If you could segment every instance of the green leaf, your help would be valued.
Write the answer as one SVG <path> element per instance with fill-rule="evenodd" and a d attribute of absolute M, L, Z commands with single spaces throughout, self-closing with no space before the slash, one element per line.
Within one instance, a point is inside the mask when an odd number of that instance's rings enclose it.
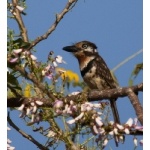
<path fill-rule="evenodd" d="M 14 45 L 16 45 L 16 43 L 19 47 L 20 48 L 28 48 L 30 45 L 30 43 L 26 42 L 23 41 L 22 38 L 19 38 L 13 41 Z"/>
<path fill-rule="evenodd" d="M 142 69 L 143 71 L 143 63 L 138 63 L 140 64 L 137 64 L 133 70 L 129 79 L 129 86 L 132 86 L 133 84 L 133 82 L 140 72 Z"/>
<path fill-rule="evenodd" d="M 7 72 L 7 80 L 8 84 L 10 84 L 16 89 L 21 90 L 21 88 L 17 79 L 18 78 L 14 76 L 14 75 Z"/>

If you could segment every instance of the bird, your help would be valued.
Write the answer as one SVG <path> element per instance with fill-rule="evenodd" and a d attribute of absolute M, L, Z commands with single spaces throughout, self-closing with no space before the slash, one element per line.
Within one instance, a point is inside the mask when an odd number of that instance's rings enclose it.
<path fill-rule="evenodd" d="M 79 63 L 79 64 L 81 75 L 84 81 L 90 89 L 97 89 L 101 91 L 102 90 L 117 88 L 118 86 L 111 74 L 110 70 L 104 60 L 99 54 L 97 48 L 97 47 L 94 43 L 87 41 L 80 41 L 82 42 L 78 42 L 70 46 L 63 47 L 63 50 L 70 52 L 76 57 Z M 120 120 L 119 115 L 116 104 L 116 99 L 111 99 L 110 102 L 114 118 L 114 122 L 120 124 Z"/>
<path fill-rule="evenodd" d="M 90 89 L 95 90 L 93 89 L 97 89 L 100 91 L 104 90 L 109 89 L 117 88 L 118 86 L 111 74 L 110 70 L 107 65 L 103 58 L 99 55 L 96 44 L 93 43 L 89 41 L 80 41 L 82 42 L 78 42 L 70 46 L 67 46 L 63 47 L 63 50 L 71 53 L 76 57 L 78 61 L 81 74 L 82 77 L 84 81 Z M 116 103 L 116 99 L 110 99 L 110 103 L 114 119 L 114 122 L 120 124 L 120 120 L 118 111 Z"/>

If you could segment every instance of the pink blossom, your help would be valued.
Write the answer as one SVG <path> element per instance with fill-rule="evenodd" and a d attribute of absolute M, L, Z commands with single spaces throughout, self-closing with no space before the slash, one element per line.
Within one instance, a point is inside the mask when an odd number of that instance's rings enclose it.
<path fill-rule="evenodd" d="M 22 52 L 23 49 L 14 49 L 13 52 L 14 54 L 18 54 Z"/>
<path fill-rule="evenodd" d="M 139 140 L 141 141 L 139 142 L 142 147 L 143 145 L 143 140 Z"/>
<path fill-rule="evenodd" d="M 85 104 L 82 104 L 81 107 L 81 111 L 84 112 L 88 109 L 87 108 Z"/>
<path fill-rule="evenodd" d="M 54 108 L 59 108 L 63 107 L 63 101 L 59 100 L 56 100 L 53 105 Z"/>
<path fill-rule="evenodd" d="M 9 62 L 14 63 L 16 63 L 17 62 L 19 58 L 18 57 L 14 57 L 16 58 L 11 58 L 13 59 L 9 60 Z"/>
<path fill-rule="evenodd" d="M 99 134 L 104 134 L 105 133 L 105 129 L 100 127 L 98 128 Z"/>

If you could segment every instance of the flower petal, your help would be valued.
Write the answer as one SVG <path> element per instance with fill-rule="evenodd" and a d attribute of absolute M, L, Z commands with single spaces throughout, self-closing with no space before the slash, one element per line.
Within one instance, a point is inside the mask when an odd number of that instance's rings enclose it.
<path fill-rule="evenodd" d="M 37 60 L 37 57 L 32 54 L 30 56 L 33 61 Z"/>
<path fill-rule="evenodd" d="M 25 9 L 22 7 L 17 5 L 16 8 L 21 12 Z"/>
<path fill-rule="evenodd" d="M 138 146 L 138 142 L 136 137 L 135 138 L 134 136 L 133 141 L 136 148 Z"/>
<path fill-rule="evenodd" d="M 107 145 L 108 141 L 108 139 L 106 138 L 103 143 L 103 147 L 105 147 Z"/>
<path fill-rule="evenodd" d="M 25 106 L 23 103 L 18 109 L 18 110 L 22 111 Z"/>
<path fill-rule="evenodd" d="M 54 68 L 55 67 L 57 67 L 58 66 L 56 62 L 57 61 L 53 61 Z"/>
<path fill-rule="evenodd" d="M 23 49 L 14 49 L 13 52 L 15 54 L 20 54 L 18 53 L 22 52 Z"/>
<path fill-rule="evenodd" d="M 96 125 L 93 125 L 93 130 L 95 134 L 98 134 L 99 133 L 97 128 Z"/>
<path fill-rule="evenodd" d="M 115 125 L 119 128 L 117 129 L 123 130 L 124 128 L 122 125 L 118 124 Z"/>
<path fill-rule="evenodd" d="M 82 118 L 84 114 L 84 113 L 83 111 L 80 115 L 75 118 L 75 122 L 76 121 Z"/>
<path fill-rule="evenodd" d="M 41 101 L 37 101 L 39 100 L 35 101 L 37 103 L 35 104 L 41 105 L 44 103 Z"/>
<path fill-rule="evenodd" d="M 126 123 L 130 128 L 133 124 L 133 119 L 131 118 L 130 117 Z"/>
<path fill-rule="evenodd" d="M 68 124 L 72 124 L 75 123 L 75 119 L 74 119 L 67 121 Z"/>
<path fill-rule="evenodd" d="M 130 134 L 130 132 L 128 128 L 125 128 L 124 132 L 127 134 Z"/>
<path fill-rule="evenodd" d="M 97 125 L 101 127 L 103 124 L 104 123 L 100 120 L 103 120 L 99 117 L 97 117 L 96 116 L 95 121 L 97 124 Z"/>
<path fill-rule="evenodd" d="M 18 61 L 18 57 L 14 57 L 16 58 L 12 58 L 10 61 L 9 59 L 9 62 L 14 63 Z"/>

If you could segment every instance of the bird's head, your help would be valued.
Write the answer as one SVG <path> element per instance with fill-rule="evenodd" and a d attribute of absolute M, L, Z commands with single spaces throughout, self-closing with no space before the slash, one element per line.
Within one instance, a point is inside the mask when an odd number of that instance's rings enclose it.
<path fill-rule="evenodd" d="M 70 52 L 78 58 L 79 57 L 84 56 L 82 55 L 88 56 L 92 55 L 96 53 L 97 53 L 97 47 L 94 43 L 87 41 L 83 41 L 76 43 L 71 46 L 62 47 L 64 48 L 62 49 L 68 52 Z"/>

